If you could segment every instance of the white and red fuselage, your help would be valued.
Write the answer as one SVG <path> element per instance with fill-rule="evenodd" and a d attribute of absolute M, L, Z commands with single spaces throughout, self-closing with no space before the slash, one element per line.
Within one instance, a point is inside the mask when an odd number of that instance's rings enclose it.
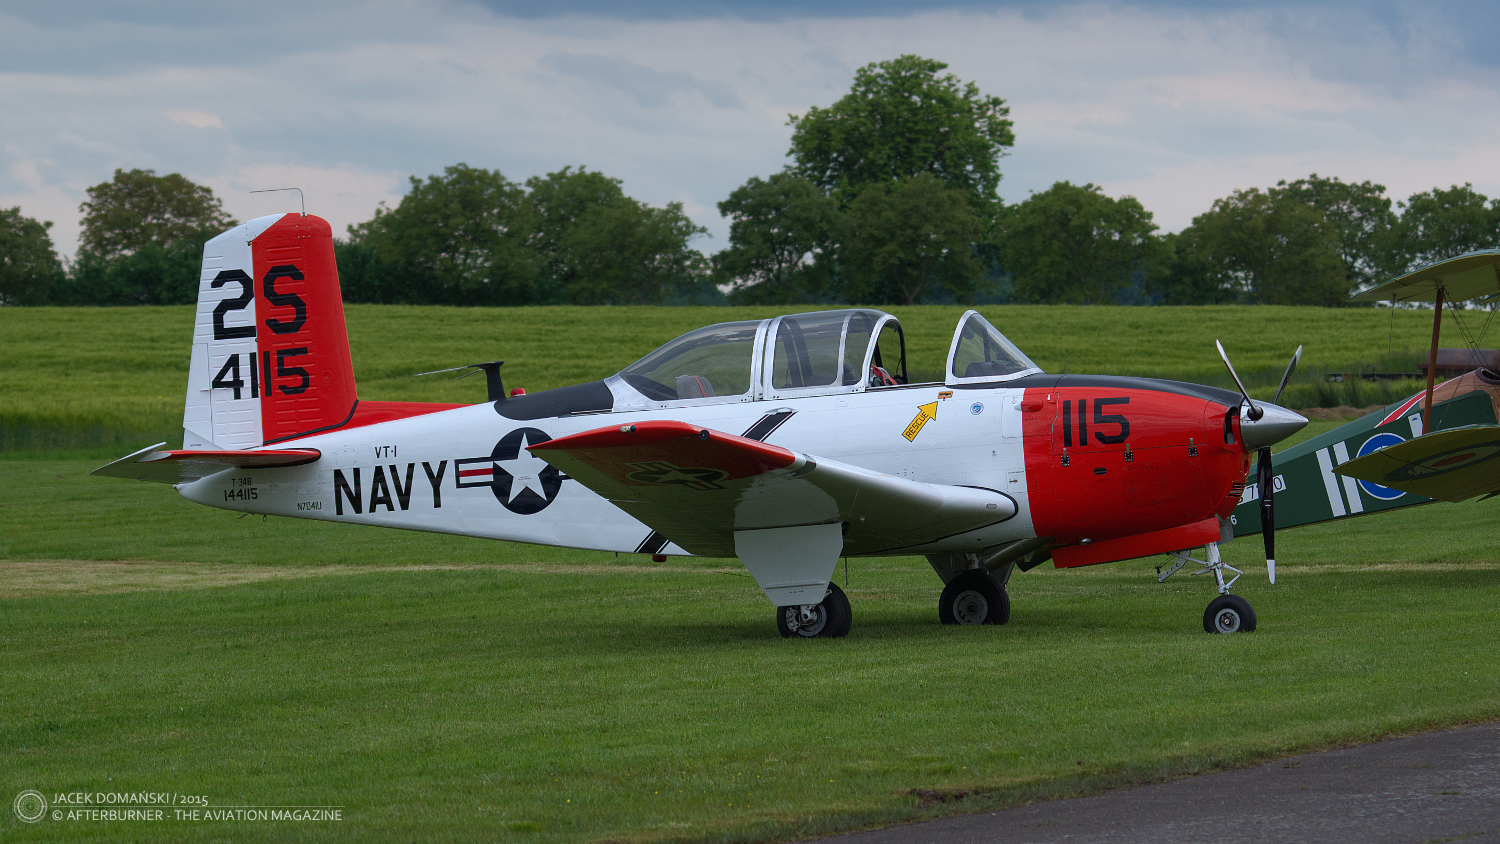
<path fill-rule="evenodd" d="M 289 214 L 250 220 L 205 246 L 181 451 L 144 450 L 99 470 L 99 474 L 172 482 L 189 500 L 224 509 L 626 553 L 738 555 L 778 606 L 818 600 L 838 556 L 928 554 L 974 559 L 1035 539 L 1061 568 L 1197 547 L 1218 541 L 1243 489 L 1250 460 L 1237 394 L 1208 387 L 1147 379 L 1045 374 L 973 310 L 959 320 L 941 383 L 905 384 L 905 339 L 894 316 L 871 310 L 827 311 L 709 327 L 688 333 L 608 379 L 469 406 L 360 401 L 356 393 L 329 226 L 320 218 Z M 780 565 L 806 550 L 808 576 Z"/>
<path fill-rule="evenodd" d="M 1218 517 L 1227 517 L 1239 500 L 1250 462 L 1233 415 L 1225 437 L 1225 403 L 1138 379 L 1044 375 L 1025 378 L 1038 386 L 950 388 L 940 384 L 886 387 L 846 395 L 801 397 L 705 406 L 615 410 L 527 419 L 501 415 L 545 398 L 545 392 L 283 441 L 281 447 L 318 449 L 322 459 L 297 467 L 229 471 L 179 486 L 180 493 L 197 503 L 247 512 L 332 520 L 618 552 L 685 553 L 653 538 L 653 530 L 529 452 L 526 447 L 600 428 L 669 419 L 738 435 L 777 411 L 786 416 L 764 442 L 920 482 L 997 490 L 1016 501 L 1016 515 L 1003 522 L 929 545 L 869 550 L 875 553 L 969 552 L 1033 536 L 1052 537 L 1058 565 L 1109 561 L 1112 540 L 1177 530 L 1183 538 L 1166 542 L 1176 549 L 1219 539 Z M 938 410 L 910 442 L 903 435 L 921 406 L 935 402 Z"/>

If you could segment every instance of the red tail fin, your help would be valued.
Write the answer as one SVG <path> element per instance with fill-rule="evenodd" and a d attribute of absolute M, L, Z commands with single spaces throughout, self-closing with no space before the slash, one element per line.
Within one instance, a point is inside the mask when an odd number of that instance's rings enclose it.
<path fill-rule="evenodd" d="M 268 445 L 315 431 L 341 426 L 353 416 L 357 396 L 330 226 L 320 217 L 287 214 L 252 241 L 254 276 L 260 283 L 256 292 L 256 308 L 260 321 L 257 340 L 264 386 L 261 392 L 263 442 Z"/>

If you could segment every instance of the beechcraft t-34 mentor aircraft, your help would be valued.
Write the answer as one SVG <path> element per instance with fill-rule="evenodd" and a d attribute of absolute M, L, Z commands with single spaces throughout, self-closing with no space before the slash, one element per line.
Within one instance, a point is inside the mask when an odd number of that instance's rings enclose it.
<path fill-rule="evenodd" d="M 908 384 L 904 335 L 895 316 L 870 309 L 835 310 L 708 326 L 676 338 L 607 379 L 508 398 L 491 364 L 491 400 L 473 406 L 357 400 L 329 225 L 315 216 L 284 214 L 253 219 L 205 244 L 181 449 L 145 448 L 94 473 L 169 483 L 191 501 L 225 509 L 620 552 L 738 557 L 770 599 L 783 636 L 843 636 L 850 630 L 851 606 L 831 578 L 840 556 L 925 555 L 945 584 L 938 611 L 943 623 L 1004 623 L 1009 619 L 1008 578 L 1048 560 L 1067 568 L 1205 548 L 1204 571 L 1213 573 L 1220 591 L 1205 615 L 1206 630 L 1253 630 L 1254 610 L 1230 589 L 1218 550 L 1245 485 L 1250 454 L 1297 432 L 1307 421 L 1291 411 L 1216 388 L 1140 378 L 1046 374 L 975 311 L 964 313 L 952 338 L 942 383 Z"/>

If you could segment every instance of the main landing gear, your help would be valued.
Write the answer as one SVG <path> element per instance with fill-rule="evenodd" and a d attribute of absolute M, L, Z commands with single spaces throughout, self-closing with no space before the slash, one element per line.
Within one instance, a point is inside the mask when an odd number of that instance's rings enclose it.
<path fill-rule="evenodd" d="M 1242 574 L 1240 570 L 1222 561 L 1217 543 L 1208 543 L 1206 547 L 1206 561 L 1193 558 L 1188 551 L 1170 552 L 1178 560 L 1164 572 L 1158 567 L 1158 581 L 1163 582 L 1190 561 L 1203 566 L 1191 575 L 1212 573 L 1216 580 L 1219 596 L 1210 602 L 1204 614 L 1203 624 L 1206 632 L 1222 634 L 1254 631 L 1256 627 L 1256 617 L 1253 607 L 1242 597 L 1230 594 L 1229 590 Z M 1225 583 L 1224 570 L 1232 571 L 1234 576 Z"/>
<path fill-rule="evenodd" d="M 788 638 L 796 636 L 806 638 L 818 637 L 835 638 L 846 636 L 851 628 L 852 614 L 850 603 L 838 585 L 830 582 L 822 602 L 808 605 L 777 607 L 777 627 L 782 636 Z"/>
<path fill-rule="evenodd" d="M 940 597 L 939 614 L 941 622 L 946 625 L 1006 624 L 1010 617 L 1010 603 L 1004 585 L 983 568 L 966 570 L 954 577 L 945 587 Z"/>

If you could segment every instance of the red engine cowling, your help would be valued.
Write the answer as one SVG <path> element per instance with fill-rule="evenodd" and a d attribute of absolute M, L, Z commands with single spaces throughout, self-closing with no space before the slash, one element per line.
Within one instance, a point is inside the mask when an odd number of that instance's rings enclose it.
<path fill-rule="evenodd" d="M 1217 538 L 1217 518 L 1232 510 L 1245 483 L 1250 458 L 1240 442 L 1237 421 L 1231 416 L 1226 434 L 1227 405 L 1200 396 L 1138 388 L 1085 386 L 1064 386 L 1051 389 L 1029 389 L 1022 404 L 1029 501 L 1036 534 L 1054 537 L 1054 557 L 1059 566 L 1095 563 L 1189 547 Z M 1089 553 L 1069 554 L 1062 548 L 1158 534 L 1152 541 L 1119 544 L 1114 552 L 1104 545 Z M 1195 526 L 1180 537 L 1174 530 Z"/>

